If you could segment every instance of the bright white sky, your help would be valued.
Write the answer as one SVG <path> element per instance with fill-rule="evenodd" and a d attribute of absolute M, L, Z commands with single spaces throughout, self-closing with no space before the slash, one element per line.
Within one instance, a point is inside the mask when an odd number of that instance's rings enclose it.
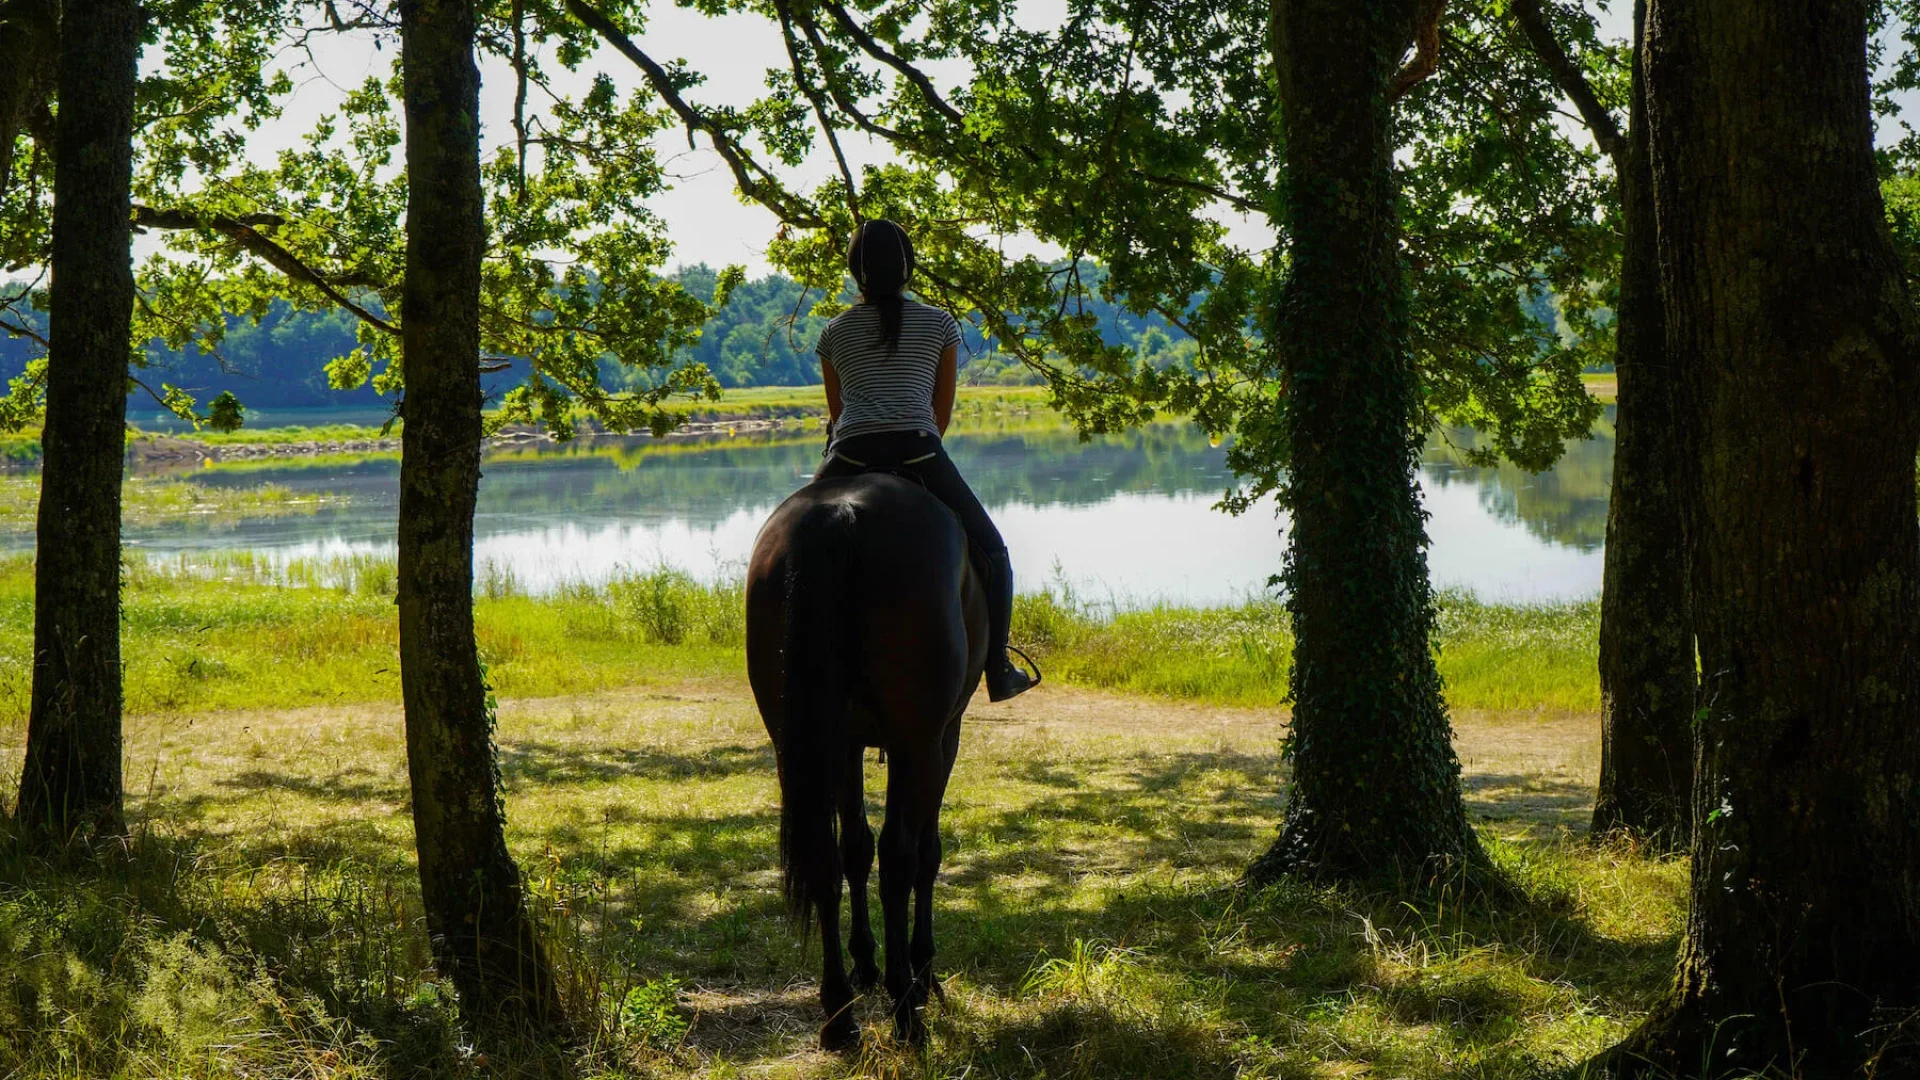
<path fill-rule="evenodd" d="M 700 149 L 690 151 L 684 131 L 675 126 L 657 142 L 674 186 L 652 203 L 668 226 L 678 263 L 744 264 L 754 276 L 766 272 L 765 246 L 778 222 L 769 211 L 742 202 L 735 194 L 732 176 L 700 136 Z M 696 104 L 746 105 L 764 92 L 766 69 L 788 65 L 776 25 L 750 15 L 711 18 L 677 6 L 657 4 L 650 13 L 647 31 L 635 38 L 640 47 L 662 63 L 679 60 L 708 79 L 685 95 Z M 368 76 L 387 77 L 393 57 L 392 43 L 377 51 L 370 37 L 315 35 L 312 62 L 303 54 L 288 54 L 286 65 L 297 86 L 282 119 L 264 126 L 250 143 L 259 160 L 267 162 L 282 148 L 297 145 L 318 117 L 337 108 L 345 89 L 359 86 Z M 511 67 L 493 61 L 482 66 L 482 137 L 489 148 L 510 141 L 514 82 Z M 623 88 L 638 88 L 645 80 L 627 59 L 605 47 L 576 74 L 549 63 L 556 93 L 578 97 L 597 73 L 609 74 Z M 804 188 L 837 173 L 824 144 L 815 158 L 790 176 Z M 863 161 L 878 161 L 885 149 L 859 134 L 842 134 L 842 142 L 856 171 Z M 528 114 L 543 110 L 538 88 L 529 91 Z"/>
<path fill-rule="evenodd" d="M 675 245 L 676 263 L 743 264 L 754 277 L 768 271 L 764 248 L 777 223 L 771 213 L 738 200 L 730 173 L 710 150 L 689 150 L 684 134 L 675 128 L 658 143 L 675 186 L 653 202 Z M 676 6 L 657 2 L 650 10 L 647 30 L 635 40 L 658 61 L 680 60 L 706 76 L 706 83 L 686 94 L 695 103 L 745 105 L 762 94 L 767 69 L 788 66 L 776 26 L 763 18 L 737 15 L 716 19 Z M 303 54 L 289 54 L 286 64 L 298 87 L 282 118 L 257 132 L 251 144 L 263 162 L 285 147 L 297 145 L 318 117 L 336 108 L 345 89 L 360 85 L 369 75 L 385 77 L 392 59 L 392 44 L 377 52 L 371 38 L 315 34 L 313 62 Z M 482 137 L 493 146 L 511 139 L 512 71 L 505 64 L 482 66 Z M 622 87 L 635 88 L 643 81 L 630 62 L 610 49 L 603 49 L 574 76 L 556 69 L 555 91 L 573 96 L 583 91 L 594 73 L 609 73 Z M 1272 237 L 1264 222 L 1221 209 L 1234 239 L 1250 248 L 1266 247 Z M 859 134 L 848 133 L 841 138 L 854 168 L 883 159 L 886 147 Z M 823 144 L 813 159 L 791 177 L 803 187 L 825 180 L 837 171 Z M 1057 0 L 1028 0 L 1020 6 L 1023 22 L 1057 19 L 1065 7 Z M 1614 11 L 1601 15 L 1608 32 L 1624 36 L 1630 20 Z M 958 84 L 964 73 L 952 68 L 933 70 L 937 81 Z M 530 113 L 542 103 L 530 94 Z"/>

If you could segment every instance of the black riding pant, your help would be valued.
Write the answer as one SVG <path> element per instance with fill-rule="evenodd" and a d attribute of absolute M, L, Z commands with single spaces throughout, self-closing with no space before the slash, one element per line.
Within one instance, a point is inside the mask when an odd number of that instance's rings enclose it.
<path fill-rule="evenodd" d="M 899 432 L 854 436 L 841 440 L 815 478 L 822 479 L 850 476 L 875 468 L 908 474 L 923 483 L 927 490 L 957 514 L 971 543 L 987 556 L 1000 556 L 1007 547 L 985 509 L 951 461 L 937 436 L 922 432 Z"/>

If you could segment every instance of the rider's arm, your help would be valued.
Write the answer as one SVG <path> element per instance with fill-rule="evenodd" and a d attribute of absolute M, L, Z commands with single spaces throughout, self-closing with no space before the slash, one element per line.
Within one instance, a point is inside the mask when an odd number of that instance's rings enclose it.
<path fill-rule="evenodd" d="M 956 394 L 957 378 L 957 346 L 949 344 L 943 354 L 937 369 L 933 398 L 933 409 L 940 433 L 943 437 L 949 425 Z"/>
<path fill-rule="evenodd" d="M 831 362 L 821 358 L 821 365 L 830 422 L 836 422 L 844 406 L 838 376 Z"/>

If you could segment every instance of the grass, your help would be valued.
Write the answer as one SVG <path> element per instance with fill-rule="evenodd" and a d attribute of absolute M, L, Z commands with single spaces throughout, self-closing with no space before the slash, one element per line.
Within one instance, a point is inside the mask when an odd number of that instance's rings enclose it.
<path fill-rule="evenodd" d="M 646 569 L 532 598 L 508 574 L 483 566 L 476 588 L 479 641 L 502 704 L 498 734 L 513 848 L 586 1034 L 568 1051 L 473 1044 L 428 959 L 414 874 L 395 648 L 392 561 L 373 557 L 272 563 L 245 554 L 128 559 L 124 575 L 131 843 L 94 863 L 25 859 L 0 835 L 0 1076 L 33 1080 L 73 1077 L 1004 1077 L 1331 1078 L 1363 1075 L 1517 1080 L 1574 1063 L 1619 1038 L 1665 987 L 1685 910 L 1685 863 L 1584 840 L 1597 754 L 1592 708 L 1593 606 L 1505 609 L 1444 597 L 1440 630 L 1471 814 L 1518 895 L 1494 909 L 1295 884 L 1249 893 L 1233 883 L 1277 826 L 1286 769 L 1277 756 L 1290 640 L 1276 605 L 1108 612 L 1061 589 L 1022 598 L 1016 634 L 1041 647 L 1054 685 L 1002 706 L 975 701 L 946 808 L 937 965 L 949 1000 L 930 1014 L 935 1040 L 924 1058 L 890 1045 L 881 1004 L 862 1002 L 867 1048 L 843 1059 L 814 1051 L 816 950 L 803 950 L 780 915 L 773 763 L 742 675 L 740 589 Z M 18 557 L 0 562 L 0 801 L 10 803 L 27 707 L 31 565 Z"/>
<path fill-rule="evenodd" d="M 743 388 L 726 391 L 720 402 L 675 400 L 669 406 L 685 413 L 689 421 L 706 422 L 812 419 L 825 416 L 823 392 L 820 386 Z M 156 438 L 199 442 L 211 446 L 270 446 L 313 443 L 324 444 L 358 443 L 400 437 L 402 424 L 397 421 L 389 429 L 359 424 L 294 425 L 263 428 L 247 427 L 224 433 L 207 430 L 157 434 L 129 430 L 129 439 Z M 956 395 L 955 424 L 963 428 L 985 425 L 1000 427 L 1024 421 L 1026 426 L 1040 425 L 1053 430 L 1063 423 L 1048 407 L 1045 387 L 960 387 Z M 32 463 L 41 460 L 37 423 L 22 432 L 0 433 L 0 462 Z"/>
<path fill-rule="evenodd" d="M 128 707 L 132 712 L 193 711 L 398 700 L 393 562 L 387 558 L 359 557 L 275 563 L 241 551 L 162 557 L 129 556 L 124 573 L 125 672 Z M 676 571 L 638 568 L 604 583 L 570 585 L 545 596 L 527 596 L 511 575 L 485 564 L 478 573 L 476 619 L 480 647 L 498 693 L 522 697 L 574 694 L 738 671 L 743 663 L 742 597 L 737 582 L 703 585 Z M 1081 601 L 1059 586 L 1017 600 L 1013 638 L 1030 648 L 1051 678 L 1079 686 L 1219 704 L 1273 708 L 1283 702 L 1293 648 L 1283 609 L 1268 601 L 1221 609 L 1163 608 L 1114 612 Z M 1440 666 L 1454 710 L 1561 714 L 1597 711 L 1597 602 L 1539 607 L 1492 606 L 1450 593 L 1440 607 Z M 31 561 L 18 556 L 0 562 L 0 718 L 24 715 L 32 617 Z"/>
<path fill-rule="evenodd" d="M 196 441 L 212 445 L 266 445 L 286 443 L 336 443 L 399 438 L 401 423 L 396 421 L 384 434 L 381 427 L 355 424 L 295 425 L 271 428 L 242 428 L 228 433 L 205 430 L 163 434 L 163 438 Z"/>
<path fill-rule="evenodd" d="M 675 402 L 673 406 L 697 422 L 814 419 L 826 414 L 821 386 L 743 388 L 727 390 L 720 401 Z M 1055 430 L 1064 422 L 1049 408 L 1046 387 L 961 387 L 956 391 L 955 424 L 962 429 L 1040 426 Z M 227 433 L 207 431 L 168 433 L 163 438 L 197 441 L 216 446 L 359 442 L 399 436 L 401 426 L 397 420 L 390 429 L 356 424 L 246 428 Z M 31 462 L 40 460 L 41 450 L 37 433 L 0 433 L 0 461 Z M 1586 389 L 1604 404 L 1612 404 L 1618 389 L 1612 373 L 1582 375 Z M 149 437 L 132 431 L 129 438 Z"/>
<path fill-rule="evenodd" d="M 1611 372 L 1587 373 L 1582 375 L 1582 381 L 1589 394 L 1604 405 L 1610 405 L 1616 402 L 1618 390 L 1617 376 Z"/>
<path fill-rule="evenodd" d="M 360 557 L 273 564 L 242 553 L 215 553 L 166 559 L 130 557 L 124 567 L 123 656 L 127 709 L 136 714 L 399 700 L 393 560 Z M 509 695 L 553 695 L 708 675 L 737 668 L 741 657 L 738 593 L 695 588 L 680 575 L 637 575 L 597 588 L 575 587 L 541 599 L 521 595 L 508 577 L 483 569 L 477 622 L 480 647 L 496 690 Z M 32 608 L 31 561 L 16 557 L 0 562 L 0 719 L 19 719 L 28 706 Z"/>
<path fill-rule="evenodd" d="M 825 415 L 826 408 L 821 386 L 765 387 L 727 390 L 719 401 L 671 400 L 667 406 L 682 412 L 692 421 L 706 422 L 817 418 Z M 344 424 L 241 429 L 226 433 L 203 431 L 168 434 L 164 438 L 199 441 L 211 445 L 256 445 L 353 442 L 399 437 L 402 425 L 397 421 L 384 434 L 379 426 Z M 956 394 L 955 418 L 960 423 L 1041 411 L 1055 427 L 1059 421 L 1048 408 L 1046 390 L 1041 387 L 961 387 Z M 21 451 L 37 458 L 37 441 L 30 450 Z"/>
<path fill-rule="evenodd" d="M 313 513 L 324 506 L 341 504 L 345 496 L 303 494 L 273 483 L 242 488 L 204 485 L 175 479 L 128 478 L 122 488 L 122 519 L 125 524 L 146 524 L 189 517 L 230 519 L 272 517 Z M 0 474 L 0 532 L 31 531 L 35 526 L 41 488 L 38 473 L 19 475 Z"/>
<path fill-rule="evenodd" d="M 1070 589 L 1058 585 L 1016 599 L 1015 642 L 1028 643 L 1048 673 L 1079 685 L 1218 703 L 1269 707 L 1283 704 L 1292 661 L 1292 637 L 1283 605 L 1274 601 L 1251 601 L 1235 607 L 1209 609 L 1163 606 L 1133 611 L 1113 611 L 1079 600 Z M 1449 702 L 1457 710 L 1538 711 L 1556 713 L 1598 710 L 1596 662 L 1598 601 L 1532 606 L 1487 605 L 1462 592 L 1441 595 L 1438 622 L 1439 662 Z"/>
<path fill-rule="evenodd" d="M 1471 808 L 1494 855 L 1521 895 L 1493 910 L 1293 883 L 1249 894 L 1233 882 L 1276 825 L 1282 775 L 1274 714 L 1060 690 L 974 711 L 947 803 L 937 966 L 949 999 L 930 1011 L 934 1043 L 925 1058 L 891 1046 L 879 1003 L 860 1004 L 869 1045 L 846 1059 L 814 1052 L 816 951 L 798 945 L 779 911 L 772 760 L 738 670 L 643 689 L 503 702 L 499 737 L 511 838 L 587 1036 L 574 1052 L 522 1058 L 511 1047 L 471 1044 L 428 965 L 410 859 L 404 746 L 396 707 L 387 704 L 140 715 L 128 727 L 136 839 L 100 865 L 57 865 L 0 854 L 0 1075 L 29 1078 L 80 1076 L 1073 1077 L 1526 1077 L 1576 1061 L 1617 1039 L 1665 986 L 1684 911 L 1684 864 L 1581 839 L 1582 802 L 1554 793 L 1592 784 L 1589 724 L 1546 724 L 1547 740 L 1515 746 L 1513 719 L 1472 719 L 1461 730 Z"/>

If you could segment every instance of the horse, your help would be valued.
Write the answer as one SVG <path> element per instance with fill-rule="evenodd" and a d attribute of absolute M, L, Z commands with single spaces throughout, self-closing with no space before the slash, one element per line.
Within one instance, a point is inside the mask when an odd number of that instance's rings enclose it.
<path fill-rule="evenodd" d="M 851 1009 L 857 990 L 871 991 L 879 975 L 866 898 L 876 847 L 866 813 L 863 766 L 865 748 L 880 748 L 887 767 L 884 823 L 878 841 L 886 973 L 895 1037 L 914 1046 L 925 1042 L 924 1006 L 939 989 L 933 978 L 932 888 L 940 863 L 939 813 L 958 748 L 963 711 L 983 676 L 987 649 L 986 596 L 958 518 L 920 485 L 892 474 L 868 473 L 810 483 L 777 507 L 757 536 L 746 581 L 746 642 L 750 685 L 776 753 L 781 805 L 780 850 L 785 901 L 803 939 L 816 918 L 822 946 L 821 1046 L 832 1051 L 854 1047 L 861 1037 Z M 850 889 L 852 979 L 842 964 L 839 887 L 843 875 Z M 908 894 L 916 901 L 909 942 Z"/>

